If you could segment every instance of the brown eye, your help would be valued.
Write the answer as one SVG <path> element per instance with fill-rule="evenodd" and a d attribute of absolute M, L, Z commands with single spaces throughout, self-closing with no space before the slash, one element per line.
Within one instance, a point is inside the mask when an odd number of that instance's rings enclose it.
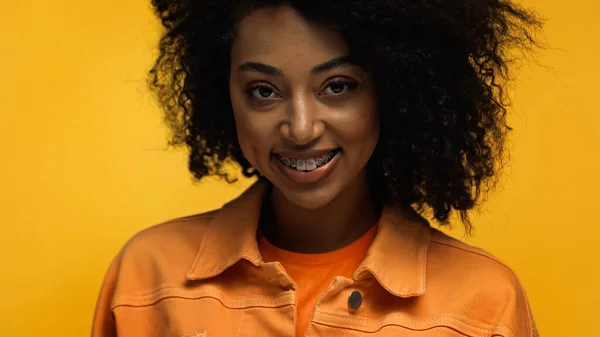
<path fill-rule="evenodd" d="M 246 94 L 251 98 L 261 100 L 273 99 L 277 97 L 273 89 L 268 86 L 262 85 L 255 85 L 245 89 Z"/>
<path fill-rule="evenodd" d="M 273 93 L 271 89 L 269 88 L 263 87 L 259 87 L 261 88 L 257 88 L 258 92 L 259 95 L 264 98 L 268 98 Z"/>
<path fill-rule="evenodd" d="M 358 84 L 359 83 L 351 81 L 345 80 L 336 80 L 329 82 L 324 92 L 325 95 L 329 95 L 336 96 L 345 94 L 357 88 Z"/>
<path fill-rule="evenodd" d="M 331 91 L 336 94 L 343 92 L 346 87 L 346 85 L 341 83 L 332 83 L 330 86 Z"/>

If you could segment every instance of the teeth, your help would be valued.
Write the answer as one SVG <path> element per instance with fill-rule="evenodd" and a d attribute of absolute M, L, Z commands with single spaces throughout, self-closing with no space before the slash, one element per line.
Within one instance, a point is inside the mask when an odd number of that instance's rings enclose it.
<path fill-rule="evenodd" d="M 299 171 L 311 171 L 327 163 L 335 156 L 336 152 L 331 152 L 327 154 L 320 157 L 311 159 L 303 160 L 295 160 L 284 157 L 278 155 L 277 157 L 281 162 L 290 167 L 294 168 Z"/>
<path fill-rule="evenodd" d="M 296 165 L 296 169 L 300 171 L 305 171 L 306 167 L 306 162 L 303 160 L 298 160 Z"/>

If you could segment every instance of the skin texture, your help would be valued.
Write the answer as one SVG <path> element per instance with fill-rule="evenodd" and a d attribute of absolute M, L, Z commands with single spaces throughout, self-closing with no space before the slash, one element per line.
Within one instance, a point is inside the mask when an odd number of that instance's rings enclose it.
<path fill-rule="evenodd" d="M 262 228 L 273 243 L 289 250 L 305 252 L 322 252 L 339 248 L 355 240 L 374 224 L 377 218 L 367 182 L 366 166 L 377 144 L 380 127 L 380 119 L 374 87 L 368 73 L 360 67 L 347 62 L 319 72 L 312 70 L 330 61 L 348 56 L 348 47 L 343 38 L 332 28 L 306 20 L 295 10 L 287 5 L 275 8 L 264 8 L 256 10 L 242 20 L 231 50 L 230 94 L 238 139 L 245 158 L 273 185 L 266 223 Z M 341 148 L 332 171 L 325 177 L 314 183 L 297 183 L 283 174 L 273 153 L 292 151 L 300 155 L 312 150 L 330 150 Z M 247 67 L 248 62 L 264 64 L 279 69 L 277 74 L 264 73 L 255 67 Z"/>

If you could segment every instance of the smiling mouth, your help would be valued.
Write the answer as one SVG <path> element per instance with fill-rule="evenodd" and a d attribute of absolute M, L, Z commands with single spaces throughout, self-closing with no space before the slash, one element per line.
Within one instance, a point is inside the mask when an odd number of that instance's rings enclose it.
<path fill-rule="evenodd" d="M 310 172 L 320 167 L 325 165 L 331 161 L 341 150 L 340 148 L 333 150 L 330 152 L 320 156 L 312 158 L 300 159 L 294 159 L 288 158 L 282 155 L 274 154 L 275 157 L 282 163 L 290 168 L 300 172 Z"/>

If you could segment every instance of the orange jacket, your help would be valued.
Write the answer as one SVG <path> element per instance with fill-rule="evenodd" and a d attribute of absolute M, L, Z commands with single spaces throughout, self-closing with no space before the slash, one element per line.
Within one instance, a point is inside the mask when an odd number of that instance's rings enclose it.
<path fill-rule="evenodd" d="M 265 188 L 264 183 L 256 183 L 242 195 L 218 211 L 174 220 L 141 232 L 128 242 L 110 266 L 100 294 L 93 325 L 92 337 L 202 336 L 207 337 L 264 336 L 294 336 L 296 296 L 293 282 L 278 263 L 263 263 L 256 241 L 257 223 Z M 505 336 L 538 337 L 525 293 L 512 270 L 482 250 L 466 245 L 432 228 L 416 214 L 408 214 L 389 208 L 384 211 L 379 223 L 379 231 L 364 260 L 351 279 L 337 277 L 317 303 L 305 336 L 471 336 L 476 337 Z"/>

